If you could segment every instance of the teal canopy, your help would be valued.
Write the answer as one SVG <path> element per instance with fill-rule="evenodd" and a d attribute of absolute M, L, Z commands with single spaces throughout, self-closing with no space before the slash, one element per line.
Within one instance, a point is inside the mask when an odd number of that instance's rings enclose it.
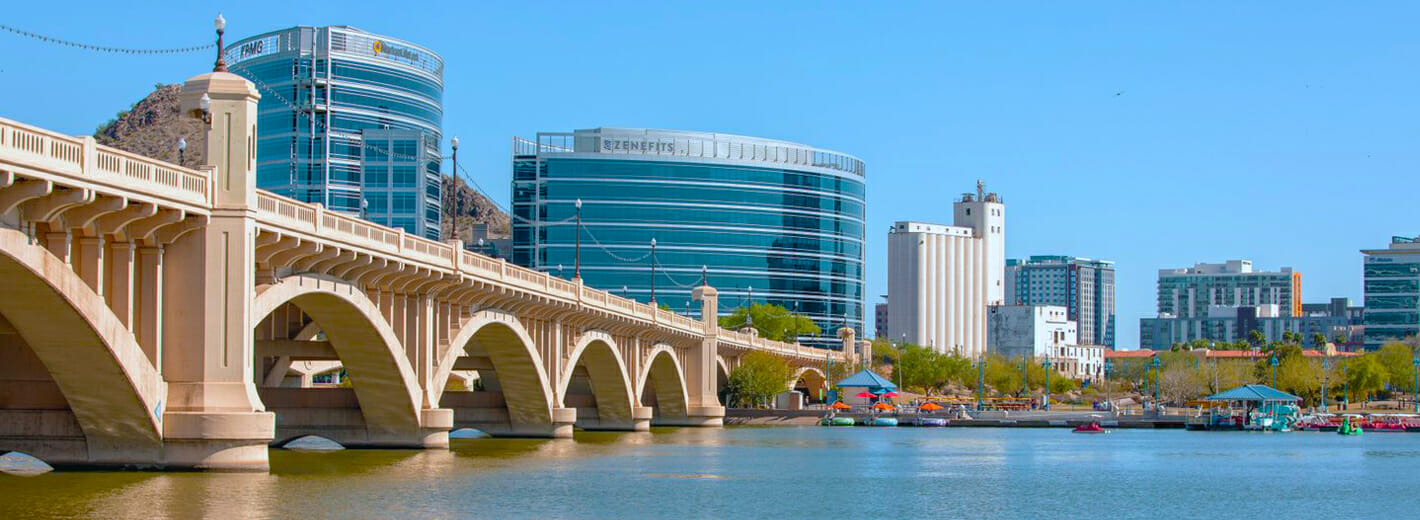
<path fill-rule="evenodd" d="M 1273 401 L 1292 402 L 1302 401 L 1300 397 L 1260 384 L 1252 384 L 1238 387 L 1207 397 L 1208 400 L 1221 401 L 1271 402 Z"/>
<path fill-rule="evenodd" d="M 890 381 L 868 370 L 864 370 L 837 383 L 838 387 L 864 387 L 873 392 L 878 393 L 885 390 L 896 390 L 897 386 Z"/>

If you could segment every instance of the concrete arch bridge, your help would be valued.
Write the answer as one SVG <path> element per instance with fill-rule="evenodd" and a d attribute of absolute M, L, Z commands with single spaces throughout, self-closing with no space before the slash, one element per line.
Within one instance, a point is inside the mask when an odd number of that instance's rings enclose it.
<path fill-rule="evenodd" d="M 56 464 L 266 470 L 268 445 L 315 433 L 351 446 L 446 448 L 450 429 L 473 426 L 496 435 L 566 437 L 575 428 L 642 431 L 652 424 L 703 426 L 721 425 L 724 410 L 716 395 L 717 381 L 738 356 L 755 349 L 773 352 L 804 368 L 851 361 L 863 346 L 844 331 L 846 354 L 765 340 L 716 327 L 717 291 L 707 286 L 694 289 L 705 315 L 702 322 L 465 250 L 461 243 L 432 241 L 255 189 L 256 90 L 239 76 L 217 71 L 189 79 L 183 89 L 183 108 L 209 121 L 204 142 L 195 147 L 208 168 L 187 169 L 0 118 L 0 451 L 24 451 Z M 338 383 L 319 383 L 334 372 L 349 376 Z M 203 94 L 211 100 L 208 114 L 196 109 Z"/>

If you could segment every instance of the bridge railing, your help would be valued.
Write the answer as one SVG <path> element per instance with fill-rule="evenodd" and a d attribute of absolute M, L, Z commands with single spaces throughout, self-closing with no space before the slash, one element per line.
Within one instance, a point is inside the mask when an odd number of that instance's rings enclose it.
<path fill-rule="evenodd" d="M 542 292 L 557 297 L 644 320 L 692 334 L 704 334 L 704 325 L 697 320 L 537 271 L 467 251 L 459 251 L 454 245 L 420 237 L 344 214 L 326 211 L 320 204 L 306 203 L 257 189 L 257 216 L 267 225 L 413 261 L 446 273 L 464 272 Z M 0 162 L 28 171 L 71 178 L 77 183 L 108 187 L 121 194 L 180 203 L 186 209 L 205 213 L 212 209 L 211 174 L 97 144 L 92 137 L 74 137 L 0 118 Z M 719 333 L 747 347 L 768 350 L 787 355 L 802 355 L 815 349 L 757 338 L 724 329 Z"/>
<path fill-rule="evenodd" d="M 74 137 L 0 118 L 0 152 L 0 161 L 108 188 L 120 193 L 181 203 L 191 210 L 207 210 L 211 207 L 210 176 L 208 172 L 190 169 L 98 144 L 92 137 Z"/>

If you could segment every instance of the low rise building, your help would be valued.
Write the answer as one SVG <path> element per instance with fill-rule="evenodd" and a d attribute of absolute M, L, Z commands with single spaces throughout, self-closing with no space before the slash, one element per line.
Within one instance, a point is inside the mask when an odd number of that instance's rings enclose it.
<path fill-rule="evenodd" d="M 1043 306 L 1020 305 L 1016 306 L 992 306 L 988 312 L 989 345 L 991 352 L 1013 359 L 1024 358 L 1035 360 L 1050 360 L 1055 370 L 1071 378 L 1091 380 L 1103 376 L 1104 346 L 1079 343 L 1077 322 L 1068 319 L 1068 308 L 1061 306 Z"/>
<path fill-rule="evenodd" d="M 1251 341 L 1251 331 L 1261 332 L 1266 343 L 1281 341 L 1286 332 L 1299 334 L 1304 344 L 1311 345 L 1315 334 L 1322 334 L 1328 342 L 1334 342 L 1339 335 L 1347 339 L 1337 346 L 1343 350 L 1355 350 L 1360 344 L 1361 333 L 1360 308 L 1350 305 L 1350 299 L 1336 298 L 1325 304 L 1306 304 L 1297 315 L 1287 315 L 1280 305 L 1272 304 L 1245 306 L 1211 305 L 1204 316 L 1180 317 L 1165 314 L 1158 317 L 1140 319 L 1140 349 L 1168 350 L 1175 345 L 1201 340 L 1212 342 Z"/>

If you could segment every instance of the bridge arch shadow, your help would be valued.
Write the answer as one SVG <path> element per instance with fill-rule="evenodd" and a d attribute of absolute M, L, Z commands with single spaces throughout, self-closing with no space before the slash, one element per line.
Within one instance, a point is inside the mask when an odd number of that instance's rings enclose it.
<path fill-rule="evenodd" d="M 689 424 L 689 404 L 683 367 L 675 349 L 667 345 L 661 344 L 653 347 L 647 355 L 647 361 L 639 379 L 638 392 L 642 406 L 652 407 L 651 425 L 679 426 Z"/>
<path fill-rule="evenodd" d="M 617 344 L 610 335 L 599 331 L 587 331 L 579 338 L 568 358 L 568 364 L 559 382 L 557 395 L 561 397 L 563 407 L 577 407 L 577 426 L 589 430 L 632 430 L 636 428 L 633 416 L 634 393 L 627 369 Z M 579 392 L 569 395 L 574 390 L 578 390 L 582 383 L 590 387 L 586 393 Z M 592 402 L 586 402 L 583 396 L 589 396 Z"/>
<path fill-rule="evenodd" d="M 0 452 L 20 451 L 54 464 L 109 465 L 135 460 L 161 460 L 162 446 L 161 420 L 167 386 L 133 335 L 96 292 L 58 258 L 40 246 L 30 244 L 23 232 L 0 228 L 0 280 L 6 280 L 0 295 L 0 398 Z"/>
<path fill-rule="evenodd" d="M 455 429 L 473 428 L 495 436 L 532 437 L 570 436 L 572 425 L 554 421 L 554 393 L 531 337 L 516 316 L 496 310 L 477 311 L 462 324 L 438 359 L 436 375 L 430 389 L 432 402 L 453 410 Z M 478 372 L 481 389 L 469 390 L 450 390 L 446 388 L 453 370 L 473 370 Z"/>
<path fill-rule="evenodd" d="M 253 316 L 261 318 L 256 333 L 259 352 L 254 360 L 259 394 L 266 408 L 276 413 L 277 438 L 286 440 L 313 434 L 352 447 L 424 447 L 426 443 L 420 424 L 422 400 L 418 380 L 394 331 L 362 289 L 346 281 L 315 275 L 294 275 L 273 284 L 260 286 L 252 305 Z M 306 387 L 283 385 L 278 373 L 275 384 L 268 384 L 269 370 L 286 370 L 273 365 L 301 358 L 302 354 L 317 351 L 316 357 L 327 362 L 332 356 L 318 352 L 327 344 L 349 379 L 349 387 L 330 385 Z M 260 347 L 265 342 L 283 345 L 286 356 L 263 356 Z"/>

